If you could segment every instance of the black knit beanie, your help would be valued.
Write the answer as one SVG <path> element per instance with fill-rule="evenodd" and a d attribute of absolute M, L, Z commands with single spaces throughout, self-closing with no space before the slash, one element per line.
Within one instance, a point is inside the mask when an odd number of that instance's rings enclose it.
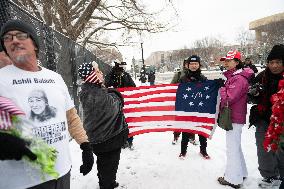
<path fill-rule="evenodd" d="M 39 51 L 39 39 L 35 30 L 31 25 L 32 24 L 29 24 L 20 20 L 10 20 L 4 24 L 1 29 L 0 35 L 1 39 L 1 44 L 3 48 L 4 51 L 6 51 L 4 44 L 3 38 L 4 34 L 5 34 L 10 31 L 15 30 L 21 31 L 29 34 L 32 40 L 34 41 L 35 45 Z"/>
<path fill-rule="evenodd" d="M 279 59 L 283 61 L 284 61 L 284 46 L 283 44 L 279 44 L 274 46 L 273 47 L 269 54 L 267 58 L 267 62 L 272 60 Z"/>
<path fill-rule="evenodd" d="M 186 61 L 187 63 L 194 62 L 198 62 L 200 65 L 201 60 L 199 56 L 195 55 L 193 55 L 189 57 Z"/>

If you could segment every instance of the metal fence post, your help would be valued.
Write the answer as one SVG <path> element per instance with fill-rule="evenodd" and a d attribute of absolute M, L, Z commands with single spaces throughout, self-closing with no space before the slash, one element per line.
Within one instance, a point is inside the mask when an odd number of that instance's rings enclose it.
<path fill-rule="evenodd" d="M 11 17 L 8 10 L 9 8 L 9 0 L 1 0 L 0 3 L 0 29 L 4 23 L 7 22 L 10 17 Z"/>

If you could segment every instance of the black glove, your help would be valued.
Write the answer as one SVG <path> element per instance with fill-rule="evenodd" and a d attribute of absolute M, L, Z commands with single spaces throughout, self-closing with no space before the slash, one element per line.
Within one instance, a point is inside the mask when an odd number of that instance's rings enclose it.
<path fill-rule="evenodd" d="M 92 167 L 94 163 L 93 153 L 92 148 L 89 142 L 85 142 L 81 144 L 80 147 L 83 151 L 82 152 L 82 160 L 83 164 L 80 167 L 80 174 L 81 172 L 84 176 L 88 174 L 92 169 Z"/>
<path fill-rule="evenodd" d="M 218 83 L 219 87 L 220 88 L 225 86 L 225 80 L 221 78 L 217 79 L 214 79 L 214 81 L 216 81 Z"/>
<path fill-rule="evenodd" d="M 28 158 L 32 160 L 36 160 L 38 158 L 37 157 L 28 147 L 28 142 L 22 139 L 6 133 L 0 132 L 0 160 L 21 160 L 24 155 L 28 157 Z"/>

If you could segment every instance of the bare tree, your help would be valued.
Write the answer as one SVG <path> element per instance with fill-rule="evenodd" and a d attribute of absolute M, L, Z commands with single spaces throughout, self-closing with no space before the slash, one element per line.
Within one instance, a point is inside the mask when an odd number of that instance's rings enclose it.
<path fill-rule="evenodd" d="M 124 60 L 123 59 L 122 55 L 116 48 L 110 47 L 108 48 L 103 48 L 105 49 L 95 48 L 97 49 L 93 50 L 94 54 L 96 54 L 99 59 L 108 64 L 110 64 L 115 60 L 120 62 Z"/>
<path fill-rule="evenodd" d="M 238 32 L 236 40 L 238 41 L 240 45 L 239 49 L 243 54 L 243 55 L 247 56 L 251 54 L 252 54 L 252 47 L 254 46 L 255 42 L 255 41 L 252 31 L 247 30 L 243 29 L 242 29 Z"/>
<path fill-rule="evenodd" d="M 43 21 L 48 25 L 51 26 L 71 39 L 78 42 L 84 46 L 90 44 L 93 46 L 104 47 L 122 45 L 132 35 L 143 32 L 148 32 L 153 33 L 165 31 L 169 29 L 173 22 L 169 20 L 165 22 L 161 22 L 157 17 L 164 11 L 174 8 L 171 2 L 165 1 L 165 7 L 157 12 L 149 11 L 147 9 L 140 1 L 136 0 L 57 0 L 14 0 L 19 6 L 26 9 L 39 19 Z M 118 34 L 122 40 L 108 43 L 105 42 L 101 39 Z"/>
<path fill-rule="evenodd" d="M 194 43 L 194 48 L 193 52 L 201 57 L 203 61 L 203 65 L 204 63 L 206 67 L 210 61 L 214 61 L 224 53 L 220 51 L 223 48 L 224 44 L 220 39 L 208 37 L 206 37 L 200 40 L 196 40 Z"/>
<path fill-rule="evenodd" d="M 282 24 L 275 22 L 277 23 L 272 23 L 268 26 L 270 27 L 263 28 L 259 31 L 261 31 L 261 37 L 260 39 L 256 39 L 255 43 L 254 54 L 258 56 L 259 57 L 256 57 L 257 62 L 262 63 L 260 64 L 265 64 L 266 60 L 267 57 L 270 51 L 275 44 L 283 44 L 284 42 L 284 34 L 283 25 L 280 25 Z"/>

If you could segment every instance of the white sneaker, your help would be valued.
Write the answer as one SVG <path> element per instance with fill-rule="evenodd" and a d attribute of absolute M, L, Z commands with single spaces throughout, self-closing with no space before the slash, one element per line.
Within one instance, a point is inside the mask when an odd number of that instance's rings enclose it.
<path fill-rule="evenodd" d="M 266 177 L 268 178 L 263 178 L 258 184 L 259 187 L 262 188 L 271 188 L 275 186 L 280 186 L 281 182 L 282 181 L 275 177 Z"/>

